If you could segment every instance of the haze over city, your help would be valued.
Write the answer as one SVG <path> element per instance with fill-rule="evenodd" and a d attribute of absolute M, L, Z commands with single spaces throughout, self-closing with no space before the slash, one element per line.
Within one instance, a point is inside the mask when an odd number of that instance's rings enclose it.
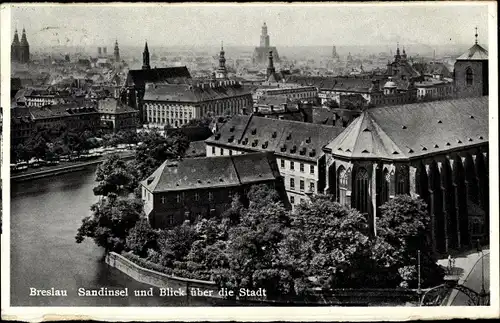
<path fill-rule="evenodd" d="M 363 4 L 346 6 L 341 4 L 319 4 L 309 5 L 299 4 L 283 6 L 277 5 L 253 5 L 217 4 L 184 6 L 176 5 L 149 5 L 141 7 L 72 5 L 68 6 L 35 5 L 12 8 L 12 30 L 25 28 L 30 35 L 30 43 L 33 48 L 53 46 L 93 46 L 113 43 L 117 38 L 122 46 L 142 46 L 146 39 L 151 47 L 176 46 L 213 46 L 223 40 L 227 46 L 253 46 L 258 42 L 261 23 L 266 22 L 269 27 L 272 44 L 276 46 L 338 46 L 387 45 L 394 46 L 396 42 L 405 45 L 446 45 L 469 44 L 474 34 L 474 27 L 478 27 L 479 40 L 480 44 L 487 44 L 487 12 L 485 3 L 477 4 L 431 5 L 416 4 L 402 7 L 395 4 L 386 4 L 375 7 Z"/>

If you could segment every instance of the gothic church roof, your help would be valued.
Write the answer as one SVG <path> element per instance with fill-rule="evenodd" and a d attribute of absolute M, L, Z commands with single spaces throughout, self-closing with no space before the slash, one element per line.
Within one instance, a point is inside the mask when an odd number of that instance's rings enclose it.
<path fill-rule="evenodd" d="M 481 97 L 429 102 L 377 108 L 366 110 L 337 137 L 325 146 L 325 150 L 330 151 L 335 156 L 353 159 L 372 159 L 404 160 L 421 157 L 425 155 L 439 153 L 459 148 L 488 142 L 488 96 Z"/>

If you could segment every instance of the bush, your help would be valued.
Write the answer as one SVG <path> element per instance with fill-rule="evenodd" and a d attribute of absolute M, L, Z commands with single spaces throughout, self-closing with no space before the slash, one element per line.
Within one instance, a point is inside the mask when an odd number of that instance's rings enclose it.
<path fill-rule="evenodd" d="M 151 262 L 134 254 L 130 252 L 126 252 L 128 253 L 123 253 L 122 256 L 123 256 L 134 263 L 144 268 L 152 270 L 169 275 L 173 275 L 173 271 L 171 268 L 165 267 L 159 264 Z"/>

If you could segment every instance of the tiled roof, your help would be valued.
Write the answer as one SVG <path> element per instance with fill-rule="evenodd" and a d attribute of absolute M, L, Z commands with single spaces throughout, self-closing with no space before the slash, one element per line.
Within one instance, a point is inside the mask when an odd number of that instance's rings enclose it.
<path fill-rule="evenodd" d="M 106 99 L 99 100 L 98 103 L 98 110 L 100 113 L 117 114 L 126 113 L 137 112 L 136 110 L 128 106 L 119 103 L 117 99 L 111 98 L 104 98 Z"/>
<path fill-rule="evenodd" d="M 368 92 L 372 85 L 372 81 L 370 78 L 346 77 L 323 77 L 292 75 L 285 78 L 286 83 L 290 83 L 299 84 L 303 86 L 313 86 L 319 89 L 327 90 L 348 91 L 354 91 Z"/>
<path fill-rule="evenodd" d="M 75 103 L 69 103 L 65 104 L 52 105 L 41 107 L 29 107 L 29 112 L 33 119 L 43 119 L 68 116 L 72 115 L 89 114 L 97 113 L 97 109 L 92 106 L 79 106 Z"/>
<path fill-rule="evenodd" d="M 147 84 L 144 97 L 144 101 L 155 101 L 178 102 L 201 102 L 226 98 L 245 95 L 251 95 L 251 92 L 245 87 L 238 84 L 212 87 L 206 86 L 202 88 L 198 86 L 194 86 L 185 84 Z"/>
<path fill-rule="evenodd" d="M 188 149 L 186 151 L 186 157 L 201 157 L 206 155 L 206 145 L 204 140 L 200 140 L 202 141 L 194 141 L 190 142 Z"/>
<path fill-rule="evenodd" d="M 181 67 L 155 68 L 151 69 L 129 70 L 127 77 L 126 84 L 129 86 L 134 86 L 140 88 L 144 88 L 146 83 L 153 82 L 164 82 L 174 84 L 184 84 L 189 83 L 191 76 L 186 66 Z"/>
<path fill-rule="evenodd" d="M 396 160 L 405 160 L 429 154 L 442 152 L 471 145 L 484 143 L 488 143 L 488 96 L 483 97 L 438 101 L 369 109 L 365 111 L 336 138 L 324 147 L 336 156 L 357 159 L 370 158 Z"/>
<path fill-rule="evenodd" d="M 238 150 L 261 151 L 271 151 L 278 155 L 307 160 L 312 161 L 316 161 L 322 154 L 322 147 L 335 138 L 342 130 L 336 127 L 325 125 L 286 120 L 273 119 L 264 117 L 235 115 L 227 123 L 222 126 L 218 132 L 205 141 L 208 144 L 213 144 L 221 146 L 233 147 Z"/>
<path fill-rule="evenodd" d="M 456 59 L 458 60 L 488 60 L 488 51 L 479 45 L 475 43 L 468 51 Z"/>
<path fill-rule="evenodd" d="M 176 162 L 165 161 L 154 173 L 141 183 L 151 192 L 177 191 L 181 190 L 235 186 L 243 184 L 257 183 L 263 181 L 277 179 L 280 175 L 276 165 L 276 161 L 273 155 L 268 153 L 255 153 L 253 154 L 247 154 L 231 156 L 188 158 Z"/>

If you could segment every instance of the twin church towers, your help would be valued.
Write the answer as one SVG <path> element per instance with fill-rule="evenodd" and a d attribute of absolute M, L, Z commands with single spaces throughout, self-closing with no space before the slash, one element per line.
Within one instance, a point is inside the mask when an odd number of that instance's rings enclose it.
<path fill-rule="evenodd" d="M 21 63 L 28 63 L 30 60 L 30 54 L 29 43 L 28 43 L 25 29 L 23 27 L 21 39 L 20 41 L 19 38 L 17 28 L 15 31 L 14 38 L 11 47 L 11 61 Z"/>

